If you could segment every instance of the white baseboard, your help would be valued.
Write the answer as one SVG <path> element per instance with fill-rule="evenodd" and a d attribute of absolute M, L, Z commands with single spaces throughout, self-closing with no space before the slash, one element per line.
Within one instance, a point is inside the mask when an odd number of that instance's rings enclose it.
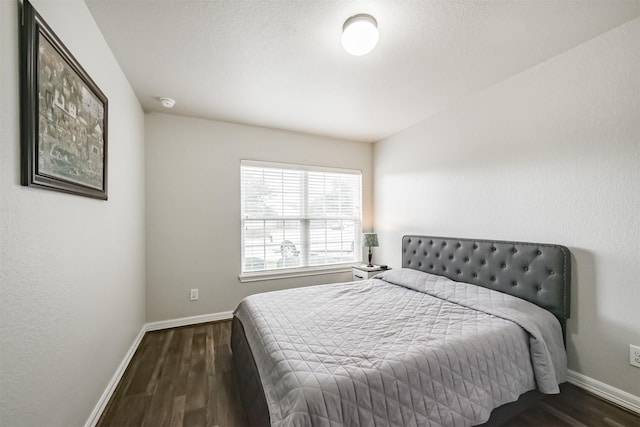
<path fill-rule="evenodd" d="M 95 427 L 121 379 L 146 332 L 170 328 L 222 320 L 230 320 L 233 316 L 233 311 L 222 312 L 196 316 L 173 319 L 162 321 L 147 323 L 142 326 L 141 330 L 124 357 L 92 412 L 86 422 L 84 427 Z"/>
<path fill-rule="evenodd" d="M 142 326 L 142 327 L 117 369 L 97 403 L 85 424 L 85 427 L 93 427 L 96 425 L 100 418 L 124 373 L 137 349 L 146 331 L 146 324 Z"/>
<path fill-rule="evenodd" d="M 147 323 L 146 326 L 146 331 L 152 331 L 177 327 L 209 322 L 232 319 L 233 315 L 233 311 L 226 311 L 228 312 L 223 312 L 187 317 Z"/>
<path fill-rule="evenodd" d="M 568 382 L 589 392 L 601 398 L 624 408 L 635 413 L 640 414 L 640 397 L 631 394 L 574 371 L 570 370 L 568 372 Z"/>

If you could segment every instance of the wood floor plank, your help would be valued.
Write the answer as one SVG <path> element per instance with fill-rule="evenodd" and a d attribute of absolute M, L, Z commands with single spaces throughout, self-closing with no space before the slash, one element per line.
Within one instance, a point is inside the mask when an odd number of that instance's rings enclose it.
<path fill-rule="evenodd" d="M 216 356 L 214 330 L 217 326 L 213 324 L 207 324 L 206 345 L 206 382 L 208 401 L 205 410 L 206 426 L 215 426 L 219 424 L 218 409 L 218 405 L 216 404 L 220 391 L 216 387 Z"/>
<path fill-rule="evenodd" d="M 557 418 L 561 420 L 568 425 L 572 427 L 589 427 L 583 423 L 572 416 L 565 413 L 551 406 L 544 402 L 540 402 L 539 407 L 555 416 Z"/>
<path fill-rule="evenodd" d="M 192 351 L 191 364 L 187 380 L 187 384 L 185 408 L 185 413 L 205 408 L 207 402 L 206 373 L 206 362 L 205 358 L 206 354 L 205 346 L 206 342 L 206 333 L 203 328 L 201 331 L 194 331 L 192 343 Z"/>
<path fill-rule="evenodd" d="M 545 400 L 545 404 L 554 409 L 570 416 L 580 422 L 586 425 L 604 425 L 606 417 L 623 425 L 640 426 L 640 418 L 629 412 L 605 401 L 570 384 L 563 384 L 561 387 L 561 394 L 556 396 L 551 396 Z"/>
<path fill-rule="evenodd" d="M 534 406 L 527 411 L 525 416 L 518 418 L 515 422 L 513 421 L 506 426 L 521 427 L 539 427 L 543 426 L 548 427 L 565 427 L 565 423 L 561 420 L 555 417 L 538 406 Z"/>
<path fill-rule="evenodd" d="M 122 408 L 127 406 L 125 400 L 133 380 L 138 377 L 138 367 L 143 364 L 147 357 L 151 357 L 147 349 L 154 344 L 158 336 L 151 334 L 145 334 L 135 354 L 117 386 L 98 423 L 97 427 L 112 425 L 117 425 L 114 420 Z"/>
<path fill-rule="evenodd" d="M 180 360 L 179 373 L 175 379 L 176 383 L 175 388 L 176 395 L 186 395 L 188 376 L 190 370 L 192 354 L 193 332 L 193 328 L 180 328 L 183 341 L 182 355 Z"/>
<path fill-rule="evenodd" d="M 183 356 L 184 355 L 183 351 L 185 344 L 186 334 L 183 329 L 176 329 L 170 344 L 167 350 L 166 356 L 161 370 L 160 375 L 175 378 L 179 375 Z"/>
<path fill-rule="evenodd" d="M 164 337 L 164 341 L 162 345 L 162 349 L 160 351 L 156 356 L 157 360 L 155 362 L 153 370 L 147 386 L 146 392 L 149 396 L 154 394 L 162 371 L 163 365 L 169 349 L 169 347 L 173 338 L 174 332 L 173 330 L 168 330 Z"/>
<path fill-rule="evenodd" d="M 241 404 L 232 367 L 232 356 L 230 346 L 231 321 L 209 323 L 146 333 L 99 421 L 98 427 L 170 426 L 175 427 L 244 427 L 248 425 L 246 414 Z M 602 400 L 570 384 L 562 384 L 560 395 L 552 395 L 504 425 L 504 427 L 640 427 L 640 417 Z"/>
<path fill-rule="evenodd" d="M 146 393 L 155 367 L 157 355 L 161 353 L 167 334 L 158 331 L 149 333 L 148 345 L 144 348 L 144 352 L 142 356 L 143 360 L 139 364 L 136 369 L 136 373 L 125 391 L 125 395 L 128 396 Z"/>
<path fill-rule="evenodd" d="M 605 401 L 571 384 L 566 383 L 561 385 L 561 393 L 557 395 L 551 395 L 524 413 L 506 423 L 503 427 L 520 427 L 528 425 L 528 421 L 537 416 L 540 420 L 532 425 L 538 426 L 569 427 L 599 427 L 608 425 L 618 427 L 640 427 L 640 417 Z"/>
<path fill-rule="evenodd" d="M 225 380 L 225 375 L 231 366 L 230 361 L 226 359 L 230 348 L 224 344 L 230 340 L 225 339 L 225 332 L 228 328 L 224 327 L 225 325 L 218 324 L 212 330 L 217 357 L 214 361 L 216 376 L 211 378 L 213 381 L 211 385 L 212 389 L 215 390 L 215 402 L 210 411 L 216 413 L 216 424 L 223 425 L 230 423 L 229 419 L 233 417 L 229 413 L 229 408 L 230 404 L 228 395 L 229 389 Z"/>
<path fill-rule="evenodd" d="M 173 379 L 168 376 L 160 376 L 154 385 L 155 389 L 142 426 L 152 427 L 169 425 L 171 420 L 174 400 Z"/>
<path fill-rule="evenodd" d="M 151 397 L 143 394 L 137 394 L 135 395 L 127 396 L 122 400 L 119 408 L 115 412 L 111 426 L 126 427 L 135 427 L 143 425 Z"/>
<path fill-rule="evenodd" d="M 183 427 L 206 427 L 206 412 L 205 408 L 200 408 L 194 410 L 188 411 L 184 413 Z"/>
<path fill-rule="evenodd" d="M 171 418 L 169 426 L 172 427 L 183 427 L 184 412 L 185 400 L 186 396 L 182 395 L 181 396 L 175 397 L 173 402 Z"/>
<path fill-rule="evenodd" d="M 603 426 L 616 427 L 625 427 L 624 425 L 620 423 L 609 418 L 610 417 L 605 417 L 603 420 Z"/>
<path fill-rule="evenodd" d="M 214 330 L 214 325 L 210 323 L 207 327 L 205 351 L 206 351 L 206 375 L 215 375 L 215 353 Z"/>

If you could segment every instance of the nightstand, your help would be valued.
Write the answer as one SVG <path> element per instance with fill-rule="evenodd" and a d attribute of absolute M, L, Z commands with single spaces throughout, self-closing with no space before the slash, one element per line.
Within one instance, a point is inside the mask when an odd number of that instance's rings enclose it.
<path fill-rule="evenodd" d="M 383 271 L 390 270 L 388 269 L 383 269 L 379 266 L 375 265 L 372 267 L 368 267 L 365 265 L 356 266 L 352 267 L 352 280 L 354 281 L 365 280 L 370 278 Z"/>

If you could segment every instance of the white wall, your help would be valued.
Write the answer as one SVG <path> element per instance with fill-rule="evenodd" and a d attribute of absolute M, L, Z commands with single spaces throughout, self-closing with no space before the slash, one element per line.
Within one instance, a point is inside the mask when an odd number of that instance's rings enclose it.
<path fill-rule="evenodd" d="M 382 240 L 378 260 L 399 267 L 401 236 L 409 233 L 558 243 L 569 246 L 575 256 L 572 310 L 568 338 L 569 368 L 640 397 L 640 369 L 629 366 L 628 343 L 640 343 L 640 19 L 636 19 L 494 86 L 415 126 L 374 144 L 375 224 Z"/>
<path fill-rule="evenodd" d="M 153 113 L 146 116 L 147 214 L 147 321 L 154 321 L 233 310 L 241 299 L 250 294 L 296 286 L 351 280 L 350 272 L 289 279 L 244 283 L 239 282 L 241 248 L 240 241 L 240 159 L 247 159 L 338 167 L 362 170 L 364 230 L 371 226 L 372 188 L 372 144 L 346 141 L 250 126 Z M 189 302 L 189 288 L 199 288 L 199 301 Z"/>
<path fill-rule="evenodd" d="M 78 426 L 84 424 L 145 321 L 144 281 L 144 116 L 140 105 L 84 3 L 79 0 L 55 1 L 37 0 L 34 5 L 109 99 L 109 201 L 103 201 L 20 186 L 19 182 L 18 1 L 0 1 L 0 161 L 0 423 L 4 426 Z"/>

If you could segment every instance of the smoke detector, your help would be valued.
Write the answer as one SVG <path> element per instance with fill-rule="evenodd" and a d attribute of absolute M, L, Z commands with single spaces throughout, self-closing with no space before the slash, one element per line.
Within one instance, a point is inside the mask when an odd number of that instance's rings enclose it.
<path fill-rule="evenodd" d="M 158 100 L 163 107 L 168 109 L 173 108 L 176 102 L 175 100 L 170 98 L 165 97 L 162 97 L 158 98 Z"/>

